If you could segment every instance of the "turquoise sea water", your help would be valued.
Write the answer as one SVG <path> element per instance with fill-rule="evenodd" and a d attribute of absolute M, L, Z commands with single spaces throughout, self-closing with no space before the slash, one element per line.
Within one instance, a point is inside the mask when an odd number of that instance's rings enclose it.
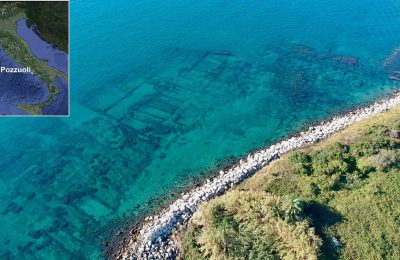
<path fill-rule="evenodd" d="M 400 1 L 298 0 L 214 1 L 153 1 L 79 1 L 71 1 L 71 117 L 62 119 L 52 118 L 34 118 L 2 119 L 0 130 L 0 259 L 96 259 L 101 256 L 103 240 L 110 238 L 107 231 L 124 221 L 135 219 L 141 211 L 166 200 L 170 191 L 179 189 L 195 177 L 206 176 L 232 158 L 237 158 L 299 130 L 314 120 L 320 120 L 382 97 L 400 87 L 398 82 L 389 80 L 391 70 L 400 68 L 400 58 L 393 54 L 400 45 Z"/>

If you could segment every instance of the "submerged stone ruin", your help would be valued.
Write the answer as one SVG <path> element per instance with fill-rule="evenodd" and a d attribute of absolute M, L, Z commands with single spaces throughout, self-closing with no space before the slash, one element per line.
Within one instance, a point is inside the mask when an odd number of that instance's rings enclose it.
<path fill-rule="evenodd" d="M 184 194 L 159 214 L 147 218 L 140 228 L 133 235 L 129 243 L 120 253 L 119 257 L 123 259 L 175 259 L 179 253 L 177 247 L 170 238 L 172 233 L 180 230 L 189 220 L 200 204 L 222 194 L 238 183 L 251 176 L 260 169 L 289 151 L 309 145 L 327 137 L 331 134 L 343 129 L 353 123 L 388 110 L 400 104 L 400 93 L 392 98 L 352 112 L 340 117 L 336 117 L 331 120 L 316 126 L 310 127 L 308 131 L 302 132 L 296 136 L 282 141 L 267 148 L 248 155 L 247 158 L 242 159 L 239 163 L 224 171 L 220 171 L 218 176 L 211 179 L 206 180 L 204 184 Z M 397 138 L 399 133 L 396 133 Z"/>

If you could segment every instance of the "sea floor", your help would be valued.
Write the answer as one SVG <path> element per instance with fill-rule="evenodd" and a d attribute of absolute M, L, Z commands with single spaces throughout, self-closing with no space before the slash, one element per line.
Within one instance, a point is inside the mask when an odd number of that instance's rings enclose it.
<path fill-rule="evenodd" d="M 41 258 L 52 256 L 92 257 L 98 254 L 94 247 L 111 222 L 128 216 L 133 217 L 151 204 L 153 199 L 181 186 L 201 172 L 206 176 L 232 158 L 237 158 L 252 150 L 266 145 L 299 129 L 311 121 L 324 119 L 342 111 L 384 96 L 399 87 L 398 83 L 387 79 L 385 71 L 378 69 L 371 71 L 371 66 L 358 58 L 327 51 L 318 51 L 309 46 L 288 44 L 284 46 L 262 50 L 254 63 L 227 51 L 205 51 L 174 49 L 167 50 L 165 58 L 169 64 L 168 69 L 161 71 L 157 68 L 152 68 L 142 75 L 114 82 L 112 89 L 99 86 L 81 99 L 82 112 L 91 111 L 92 119 L 82 122 L 79 128 L 60 127 L 61 121 L 54 121 L 53 126 L 37 129 L 40 134 L 50 133 L 49 138 L 43 141 L 37 133 L 24 133 L 23 138 L 29 142 L 15 148 L 4 158 L 0 167 L 8 176 L 2 176 L 1 226 L 5 235 L 1 237 L 2 248 L 7 248 L 3 256 L 28 258 L 34 256 Z M 18 137 L 13 135 L 8 142 Z"/>
<path fill-rule="evenodd" d="M 382 98 L 400 88 L 400 82 L 388 79 L 400 65 L 395 49 L 400 45 L 399 30 L 395 27 L 399 12 L 393 12 L 390 17 L 385 12 L 372 15 L 387 18 L 386 22 L 378 19 L 369 27 L 363 27 L 360 21 L 355 24 L 359 33 L 354 39 L 339 38 L 334 45 L 329 41 L 302 41 L 299 35 L 278 35 L 281 31 L 264 28 L 273 35 L 263 44 L 243 46 L 246 50 L 252 46 L 251 53 L 243 53 L 234 48 L 222 48 L 206 44 L 189 47 L 179 42 L 166 44 L 154 54 L 147 64 L 130 68 L 127 60 L 123 69 L 110 72 L 117 62 L 109 57 L 140 57 L 126 54 L 136 42 L 129 43 L 127 36 L 116 42 L 101 40 L 95 45 L 92 35 L 99 27 L 92 29 L 89 25 L 103 13 L 86 7 L 81 23 L 89 26 L 82 29 L 82 37 L 71 38 L 71 118 L 8 120 L 1 127 L 0 194 L 0 259 L 98 259 L 108 241 L 123 224 L 139 218 L 142 214 L 161 205 L 197 180 L 210 176 L 230 161 L 300 130 L 316 120 L 322 120 L 342 112 Z M 363 38 L 366 31 L 371 35 L 383 28 L 385 37 L 369 38 L 371 45 L 352 45 L 351 40 Z M 326 25 L 316 23 L 304 34 L 305 39 Z M 99 36 L 106 37 L 114 30 L 103 26 Z M 260 29 L 241 24 L 245 32 Z M 261 10 L 256 17 L 250 15 L 250 20 L 265 17 Z M 275 20 L 274 26 L 285 20 L 283 16 Z M 154 44 L 146 38 L 139 45 Z M 326 16 L 313 17 L 315 21 L 324 20 Z M 383 45 L 379 53 L 370 51 Z M 130 45 L 124 49 L 119 44 L 126 42 Z M 73 24 L 71 31 L 76 33 L 78 26 Z M 269 15 L 275 15 L 273 9 L 265 11 Z M 90 68 L 91 62 L 102 65 Z M 320 30 L 323 36 L 333 34 Z M 352 12 L 342 15 L 350 19 Z M 220 35 L 217 26 L 213 35 Z M 116 12 L 126 11 L 118 6 Z M 311 7 L 315 2 L 306 1 Z M 331 12 L 341 13 L 339 9 Z"/>

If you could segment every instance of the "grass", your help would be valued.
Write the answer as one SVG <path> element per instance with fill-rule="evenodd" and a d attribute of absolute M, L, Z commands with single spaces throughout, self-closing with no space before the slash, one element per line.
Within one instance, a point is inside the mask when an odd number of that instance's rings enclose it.
<path fill-rule="evenodd" d="M 389 138 L 387 130 L 400 128 L 400 106 L 387 112 L 355 124 L 323 141 L 308 148 L 291 152 L 260 171 L 254 176 L 226 194 L 211 201 L 200 207 L 184 232 L 180 234 L 181 248 L 184 259 L 356 259 L 400 259 L 400 167 L 400 141 Z M 222 214 L 224 221 L 216 221 L 218 214 Z"/>
<path fill-rule="evenodd" d="M 234 191 L 219 199 L 213 201 L 200 209 L 199 214 L 195 215 L 184 239 L 184 258 L 189 259 L 274 259 L 284 258 L 301 259 L 307 258 L 313 259 L 317 257 L 321 241 L 316 235 L 314 229 L 310 227 L 308 221 L 301 216 L 302 210 L 301 201 L 287 197 L 283 198 L 262 192 Z"/>

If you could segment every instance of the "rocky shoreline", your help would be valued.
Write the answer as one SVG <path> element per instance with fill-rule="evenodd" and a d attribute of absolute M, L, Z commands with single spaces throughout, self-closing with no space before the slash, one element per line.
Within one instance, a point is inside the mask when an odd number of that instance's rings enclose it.
<path fill-rule="evenodd" d="M 141 225 L 132 235 L 129 242 L 125 247 L 120 249 L 115 256 L 120 259 L 175 259 L 179 253 L 176 246 L 171 238 L 171 234 L 180 230 L 189 220 L 200 204 L 222 194 L 233 186 L 250 177 L 260 169 L 289 151 L 315 143 L 327 137 L 331 134 L 343 129 L 353 123 L 388 110 L 393 107 L 400 104 L 400 93 L 396 93 L 390 98 L 356 110 L 311 127 L 306 131 L 302 132 L 297 135 L 279 142 L 269 147 L 250 154 L 248 156 L 224 171 L 220 171 L 218 175 L 205 181 L 203 184 L 186 193 L 183 193 L 180 198 L 176 200 L 158 214 L 146 218 Z"/>

